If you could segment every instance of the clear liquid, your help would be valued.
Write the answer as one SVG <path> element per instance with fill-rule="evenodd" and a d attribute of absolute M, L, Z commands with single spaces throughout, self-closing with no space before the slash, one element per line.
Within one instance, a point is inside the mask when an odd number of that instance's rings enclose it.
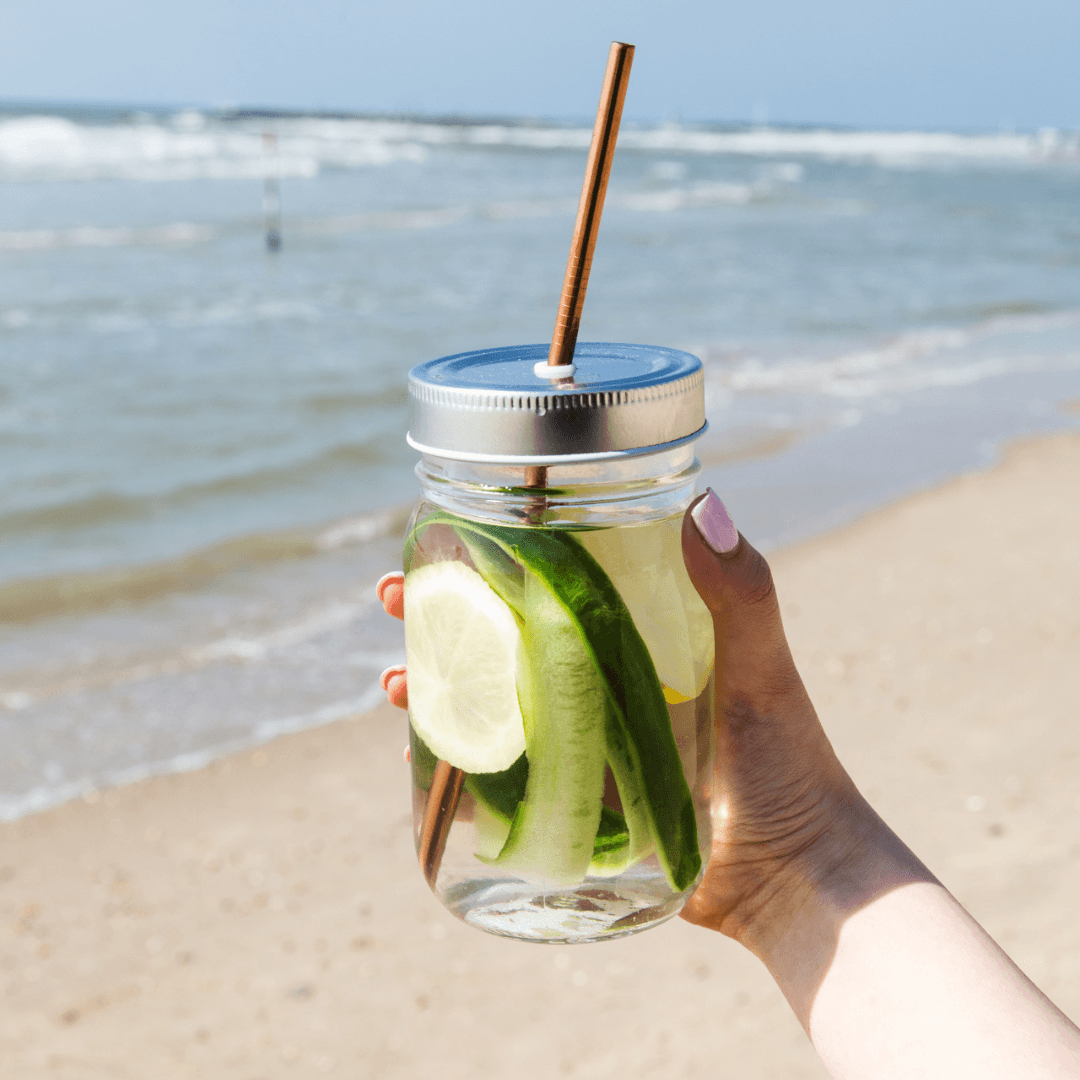
<path fill-rule="evenodd" d="M 444 814 L 434 814 L 428 804 L 437 760 L 412 729 L 413 796 L 416 842 L 432 889 L 444 905 L 466 923 L 493 934 L 544 943 L 586 943 L 633 934 L 666 921 L 678 913 L 697 882 L 676 890 L 655 851 L 615 872 L 608 868 L 588 873 L 574 885 L 554 885 L 540 872 L 512 872 L 495 862 L 510 829 L 513 800 L 504 796 L 502 812 L 493 811 L 489 777 L 458 776 L 462 786 L 456 799 L 443 800 Z M 685 573 L 677 542 L 678 516 L 666 522 L 624 527 L 631 542 L 616 545 L 629 557 L 629 564 L 612 566 L 611 581 L 643 583 L 636 600 L 635 626 L 647 627 L 655 643 L 657 673 L 672 670 L 684 679 L 697 661 L 699 668 L 706 658 L 679 655 L 668 626 L 652 626 L 650 610 L 641 603 L 661 604 L 671 617 L 671 576 Z M 706 863 L 711 840 L 710 804 L 713 760 L 712 674 L 693 699 L 673 692 L 666 685 L 667 715 L 681 768 L 692 802 L 702 867 Z M 406 570 L 448 559 L 464 562 L 480 572 L 467 547 L 448 525 L 429 526 L 413 549 Z M 623 818 L 619 787 L 609 764 L 601 802 L 615 820 Z M 433 859 L 429 851 L 434 820 L 446 846 Z"/>

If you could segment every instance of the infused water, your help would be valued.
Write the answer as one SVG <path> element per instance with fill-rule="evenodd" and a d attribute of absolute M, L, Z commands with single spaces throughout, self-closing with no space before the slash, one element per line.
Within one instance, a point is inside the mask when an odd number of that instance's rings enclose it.
<path fill-rule="evenodd" d="M 433 892 L 458 917 L 487 932 L 541 942 L 590 942 L 637 932 L 674 916 L 699 880 L 709 850 L 713 752 L 712 693 L 713 639 L 711 616 L 690 583 L 681 555 L 682 506 L 662 517 L 607 527 L 534 523 L 526 519 L 508 524 L 470 518 L 421 501 L 405 543 L 406 613 L 414 815 L 417 842 Z"/>

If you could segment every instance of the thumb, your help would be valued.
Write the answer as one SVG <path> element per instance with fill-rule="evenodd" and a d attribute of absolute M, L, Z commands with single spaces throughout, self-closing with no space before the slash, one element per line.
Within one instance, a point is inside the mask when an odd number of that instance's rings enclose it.
<path fill-rule="evenodd" d="M 802 686 L 786 640 L 770 568 L 764 557 L 738 533 L 722 501 L 710 490 L 693 503 L 684 517 L 682 532 L 683 555 L 691 581 L 713 616 L 716 651 L 718 705 L 759 713 Z"/>

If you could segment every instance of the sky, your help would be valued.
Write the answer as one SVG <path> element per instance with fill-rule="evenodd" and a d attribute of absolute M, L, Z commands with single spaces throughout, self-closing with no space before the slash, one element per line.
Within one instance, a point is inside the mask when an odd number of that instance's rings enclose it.
<path fill-rule="evenodd" d="M 632 120 L 724 120 L 954 130 L 1080 128 L 1080 4 L 1075 0 L 756 0 L 737 4 L 715 0 L 547 0 L 531 4 L 499 0 L 168 0 L 0 0 L 0 101 L 126 103 L 209 106 L 240 105 L 352 111 L 536 116 L 563 119 L 592 118 L 609 41 L 622 39 L 638 46 L 624 115 Z"/>

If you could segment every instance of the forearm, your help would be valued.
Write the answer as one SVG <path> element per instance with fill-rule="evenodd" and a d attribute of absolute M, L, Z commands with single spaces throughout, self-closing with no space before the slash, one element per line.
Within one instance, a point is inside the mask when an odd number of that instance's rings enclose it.
<path fill-rule="evenodd" d="M 915 1078 L 1041 1080 L 1080 1077 L 1080 1033 L 1024 975 L 960 905 L 864 803 L 829 842 L 808 853 L 782 891 L 741 937 L 765 962 L 795 1010 L 835 1080 L 911 1080 Z"/>
<path fill-rule="evenodd" d="M 1033 1080 L 1080 1077 L 1080 1033 L 1026 977 L 941 885 L 917 882 L 884 894 L 848 918 L 839 930 L 836 953 L 810 1008 L 808 1029 L 813 1042 L 831 1074 L 838 1080 L 934 1077 L 951 1080 L 1003 1078 Z"/>

